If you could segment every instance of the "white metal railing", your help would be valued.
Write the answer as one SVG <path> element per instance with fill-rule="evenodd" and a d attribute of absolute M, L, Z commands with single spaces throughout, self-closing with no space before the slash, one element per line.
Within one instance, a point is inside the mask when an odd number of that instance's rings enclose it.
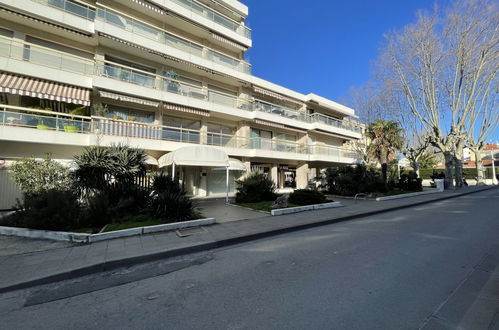
<path fill-rule="evenodd" d="M 89 133 L 91 130 L 91 121 L 90 117 L 67 114 L 45 110 L 28 108 L 5 105 L 1 104 L 0 107 L 0 124 L 6 126 L 12 126 L 33 128 L 41 130 L 46 130 L 61 131 L 73 133 Z"/>
<path fill-rule="evenodd" d="M 205 6 L 197 2 L 189 0 L 174 0 L 172 1 L 192 11 L 193 12 L 202 16 L 239 34 L 240 35 L 245 37 L 251 40 L 251 29 L 229 18 L 224 16 Z"/>
<path fill-rule="evenodd" d="M 10 58 L 21 60 L 40 65 L 58 69 L 60 70 L 81 73 L 87 75 L 92 75 L 94 71 L 94 61 L 85 59 L 78 56 L 59 51 L 27 42 L 22 42 L 6 37 L 0 36 L 0 56 Z"/>
<path fill-rule="evenodd" d="M 43 4 L 48 6 L 53 7 L 72 14 L 79 16 L 88 20 L 95 20 L 95 9 L 91 6 L 81 4 L 74 1 L 68 0 L 31 0 L 31 1 Z"/>
<path fill-rule="evenodd" d="M 125 30 L 144 37 L 185 52 L 214 62 L 223 65 L 241 72 L 251 74 L 251 65 L 245 61 L 228 56 L 220 53 L 196 43 L 190 41 L 165 31 L 126 15 L 107 8 L 97 8 L 97 18 Z"/>
<path fill-rule="evenodd" d="M 210 132 L 205 133 L 200 130 L 187 129 L 178 127 L 129 121 L 95 116 L 80 116 L 46 110 L 13 106 L 0 104 L 0 125 L 31 128 L 41 130 L 47 130 L 74 133 L 91 133 L 115 136 L 162 140 L 198 144 L 203 144 L 242 149 L 251 149 L 275 151 L 293 153 L 323 155 L 337 160 L 352 159 L 360 159 L 360 155 L 354 151 L 338 147 L 323 145 L 307 145 L 290 141 L 276 139 L 239 137 L 234 135 Z"/>

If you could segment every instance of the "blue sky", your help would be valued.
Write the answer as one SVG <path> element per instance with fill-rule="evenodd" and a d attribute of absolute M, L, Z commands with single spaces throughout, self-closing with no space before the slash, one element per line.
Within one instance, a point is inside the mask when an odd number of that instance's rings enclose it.
<path fill-rule="evenodd" d="M 346 95 L 351 86 L 361 85 L 369 79 L 370 65 L 377 55 L 378 50 L 383 40 L 383 34 L 395 28 L 400 28 L 414 20 L 415 12 L 421 8 L 432 9 L 435 0 L 318 0 L 242 0 L 249 8 L 248 23 L 252 29 L 253 47 L 247 54 L 253 68 L 252 74 L 306 94 L 312 92 L 334 100 Z"/>

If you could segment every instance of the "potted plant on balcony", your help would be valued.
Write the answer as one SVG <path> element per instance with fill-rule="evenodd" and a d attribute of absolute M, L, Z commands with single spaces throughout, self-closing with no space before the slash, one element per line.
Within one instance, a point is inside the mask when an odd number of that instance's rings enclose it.
<path fill-rule="evenodd" d="M 177 73 L 173 70 L 169 70 L 164 73 L 165 77 L 169 78 L 166 82 L 166 89 L 171 92 L 178 93 L 180 92 L 180 84 L 176 81 L 178 78 L 179 77 Z"/>
<path fill-rule="evenodd" d="M 44 121 L 40 119 L 38 122 L 38 124 L 36 126 L 37 129 L 42 130 L 48 130 L 51 128 L 48 125 L 44 124 Z"/>

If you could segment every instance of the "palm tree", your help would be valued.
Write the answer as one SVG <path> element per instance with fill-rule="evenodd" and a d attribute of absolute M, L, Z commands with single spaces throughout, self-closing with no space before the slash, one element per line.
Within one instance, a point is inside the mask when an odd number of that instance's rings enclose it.
<path fill-rule="evenodd" d="M 368 152 L 370 156 L 378 161 L 381 164 L 383 180 L 387 181 L 387 164 L 395 158 L 396 154 L 403 146 L 403 139 L 401 134 L 403 130 L 399 127 L 398 123 L 394 121 L 378 119 L 368 125 L 365 135 L 372 141 L 368 147 Z"/>

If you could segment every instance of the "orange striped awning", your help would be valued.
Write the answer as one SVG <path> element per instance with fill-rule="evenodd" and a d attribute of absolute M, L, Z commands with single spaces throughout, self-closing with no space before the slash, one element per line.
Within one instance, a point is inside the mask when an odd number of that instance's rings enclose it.
<path fill-rule="evenodd" d="M 45 80 L 24 76 L 1 72 L 0 73 L 0 92 L 23 95 L 45 99 L 55 100 L 57 101 L 84 105 L 89 107 L 90 103 L 90 91 L 89 89 L 63 84 Z"/>

